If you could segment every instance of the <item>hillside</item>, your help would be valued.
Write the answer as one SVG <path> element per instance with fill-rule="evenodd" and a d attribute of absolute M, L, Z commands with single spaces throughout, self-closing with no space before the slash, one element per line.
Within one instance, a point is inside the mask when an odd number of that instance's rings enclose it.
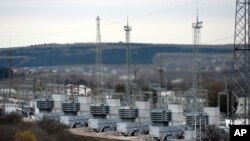
<path fill-rule="evenodd" d="M 49 66 L 68 65 L 72 65 L 91 64 L 95 63 L 95 49 L 96 45 L 91 43 L 78 43 L 74 44 L 50 44 L 34 45 L 26 47 L 14 48 L 11 49 L 11 56 L 13 56 L 13 62 L 14 66 L 19 67 L 28 67 Z M 160 52 L 173 53 L 191 53 L 193 45 L 187 45 L 165 44 L 149 44 L 135 43 L 130 45 L 133 48 L 132 53 L 133 62 L 139 64 L 152 64 L 152 59 L 156 54 Z M 126 44 L 122 43 L 102 43 L 103 53 L 103 60 L 104 64 L 124 64 L 125 59 L 125 50 Z M 232 45 L 203 45 L 201 51 L 201 52 L 206 54 L 227 53 L 231 53 L 233 48 Z M 6 56 L 8 56 L 9 49 L 0 49 L 1 55 L 0 66 L 2 67 L 7 65 L 7 60 Z"/>

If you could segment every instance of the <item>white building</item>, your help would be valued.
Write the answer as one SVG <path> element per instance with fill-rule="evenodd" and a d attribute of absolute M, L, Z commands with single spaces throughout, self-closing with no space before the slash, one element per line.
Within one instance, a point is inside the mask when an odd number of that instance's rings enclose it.
<path fill-rule="evenodd" d="M 80 85 L 78 86 L 76 85 L 70 84 L 66 86 L 66 94 L 69 95 L 73 94 L 74 95 L 82 95 L 86 96 L 90 94 L 91 93 L 91 89 L 88 87 L 84 85 Z"/>

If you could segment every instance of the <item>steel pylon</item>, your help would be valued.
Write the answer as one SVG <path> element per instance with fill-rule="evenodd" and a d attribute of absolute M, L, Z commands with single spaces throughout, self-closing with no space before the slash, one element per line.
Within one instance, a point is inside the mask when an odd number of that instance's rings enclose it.
<path fill-rule="evenodd" d="M 231 110 L 232 108 L 231 115 L 231 124 L 236 124 L 235 120 L 239 121 L 236 123 L 244 125 L 247 124 L 247 119 L 249 119 L 248 111 L 248 99 L 250 95 L 250 86 L 249 75 L 250 71 L 249 64 L 250 61 L 249 56 L 249 49 L 250 51 L 249 42 L 249 37 L 250 32 L 249 31 L 250 20 L 249 16 L 250 12 L 249 5 L 250 0 L 236 0 L 236 8 L 235 21 L 234 42 L 234 50 L 233 55 L 234 53 L 233 62 L 232 84 Z M 235 106 L 239 104 L 239 99 L 241 98 L 245 99 L 243 100 L 244 105 L 237 106 Z"/>

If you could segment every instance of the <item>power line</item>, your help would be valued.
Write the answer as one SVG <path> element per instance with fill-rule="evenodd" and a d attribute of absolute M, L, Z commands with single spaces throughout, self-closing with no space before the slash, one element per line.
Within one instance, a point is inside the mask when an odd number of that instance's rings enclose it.
<path fill-rule="evenodd" d="M 167 9 L 158 11 L 143 15 L 132 18 L 130 19 L 132 20 L 136 20 L 156 15 L 163 13 L 169 12 L 174 10 L 177 9 L 188 6 L 193 5 L 198 3 L 196 2 L 201 2 L 206 0 L 196 0 L 191 2 L 190 2 Z M 95 26 L 90 26 L 82 28 L 77 28 L 69 30 L 53 32 L 45 33 L 30 34 L 16 35 L 11 35 L 14 36 L 38 36 L 53 35 L 66 33 L 73 32 L 79 32 L 81 31 L 95 28 Z M 202 44 L 212 43 L 223 40 L 228 39 L 234 37 L 234 35 L 230 35 L 228 36 L 227 36 L 204 42 Z M 123 20 L 119 20 L 104 24 L 102 25 L 104 26 L 108 26 L 116 24 L 122 23 L 126 20 L 125 19 Z"/>
<path fill-rule="evenodd" d="M 163 10 L 156 12 L 151 13 L 143 15 L 144 16 L 139 16 L 131 19 L 131 20 L 135 20 L 140 19 L 146 17 L 157 15 L 163 13 L 164 13 L 177 9 L 188 6 L 192 5 L 197 4 L 197 2 L 201 2 L 205 0 L 199 0 L 197 1 L 197 0 L 192 2 L 181 4 L 183 5 L 178 5 L 178 6 Z"/>
<path fill-rule="evenodd" d="M 136 20 L 156 15 L 163 13 L 164 13 L 175 10 L 176 9 L 177 9 L 188 6 L 192 5 L 197 4 L 197 0 L 190 2 L 182 4 L 183 5 L 179 5 L 168 9 L 162 10 L 139 16 L 132 18 L 130 19 L 132 20 Z M 69 30 L 53 32 L 43 33 L 32 34 L 14 35 L 11 36 L 43 36 L 47 35 L 60 34 L 72 32 L 77 32 L 81 31 L 95 28 L 95 26 L 88 26 L 90 27 L 78 28 Z M 122 23 L 126 20 L 124 18 L 123 20 L 119 20 L 104 24 L 102 25 L 105 26 L 113 25 L 115 24 Z M 198 2 L 201 2 L 206 0 L 198 0 Z"/>
<path fill-rule="evenodd" d="M 223 40 L 228 39 L 234 37 L 234 35 L 229 35 L 231 36 L 227 36 L 220 38 L 216 39 L 204 42 L 202 43 L 204 44 L 211 43 Z"/>

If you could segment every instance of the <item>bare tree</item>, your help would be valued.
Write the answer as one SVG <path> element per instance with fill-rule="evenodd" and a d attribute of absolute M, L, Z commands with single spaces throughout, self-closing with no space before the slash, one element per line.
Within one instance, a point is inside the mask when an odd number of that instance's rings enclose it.
<path fill-rule="evenodd" d="M 203 132 L 202 139 L 204 141 L 228 141 L 229 139 L 229 133 L 223 129 L 221 129 L 214 125 L 208 125 L 210 126 L 205 126 L 207 127 L 203 128 Z"/>

